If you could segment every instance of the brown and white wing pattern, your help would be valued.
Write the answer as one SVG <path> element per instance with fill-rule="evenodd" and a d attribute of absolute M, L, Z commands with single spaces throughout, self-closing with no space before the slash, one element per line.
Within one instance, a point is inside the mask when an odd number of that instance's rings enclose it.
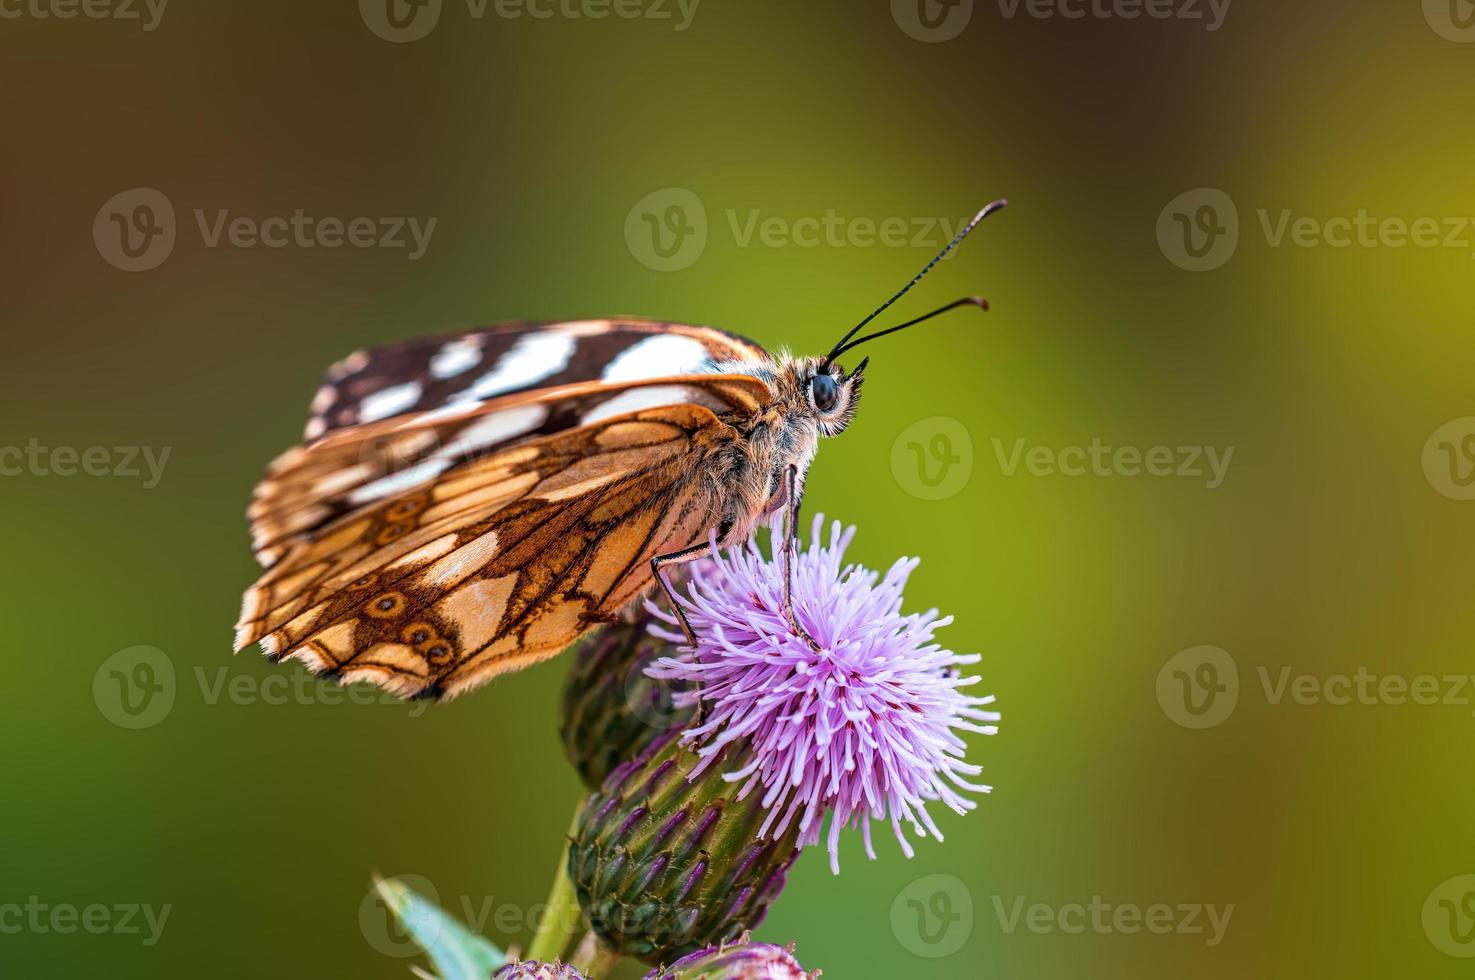
<path fill-rule="evenodd" d="M 360 507 L 404 494 L 436 480 L 471 461 L 487 457 L 503 447 L 562 432 L 628 412 L 661 405 L 690 404 L 703 407 L 720 416 L 735 412 L 749 415 L 767 401 L 768 389 L 747 376 L 706 374 L 670 377 L 614 383 L 580 383 L 503 396 L 489 401 L 449 405 L 335 431 L 313 443 L 291 449 L 276 460 L 254 492 L 248 512 L 256 555 L 263 566 L 272 567 L 292 538 L 313 531 Z"/>
<path fill-rule="evenodd" d="M 738 437 L 709 407 L 689 403 L 645 408 L 593 421 L 578 428 L 525 440 L 453 466 L 419 489 L 387 496 L 282 544 L 280 558 L 245 595 L 236 649 L 259 641 L 270 656 L 301 658 L 317 672 L 350 681 L 370 680 L 401 696 L 452 697 L 500 674 L 557 654 L 588 628 L 611 619 L 651 583 L 650 558 L 698 543 L 720 521 L 725 500 L 709 479 L 702 462 L 719 441 Z M 705 396 L 759 402 L 765 387 L 753 378 L 715 375 L 682 383 L 704 389 Z"/>
<path fill-rule="evenodd" d="M 331 367 L 314 400 L 305 436 L 312 441 L 339 429 L 447 406 L 466 406 L 527 391 L 586 382 L 617 383 L 702 372 L 723 361 L 767 359 L 764 349 L 749 340 L 710 327 L 628 318 L 600 320 L 502 324 L 455 334 L 418 339 L 354 353 Z"/>

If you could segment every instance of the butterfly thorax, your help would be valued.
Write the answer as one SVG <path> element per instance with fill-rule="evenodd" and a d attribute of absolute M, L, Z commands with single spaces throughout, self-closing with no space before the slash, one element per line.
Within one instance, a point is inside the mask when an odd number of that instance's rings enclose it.
<path fill-rule="evenodd" d="M 763 408 L 748 415 L 724 418 L 735 437 L 718 441 L 708 459 L 713 467 L 712 477 L 726 497 L 728 518 L 720 536 L 729 541 L 745 538 L 761 519 L 785 504 L 783 476 L 791 465 L 797 470 L 800 489 L 817 449 L 820 435 L 838 435 L 852 418 L 861 380 L 859 374 L 845 377 L 838 367 L 830 367 L 839 383 L 840 399 L 830 412 L 819 411 L 810 393 L 813 377 L 823 369 L 819 358 L 799 357 L 781 351 L 775 358 L 730 362 L 716 366 L 716 371 L 746 374 L 762 381 L 770 390 L 770 400 Z"/>

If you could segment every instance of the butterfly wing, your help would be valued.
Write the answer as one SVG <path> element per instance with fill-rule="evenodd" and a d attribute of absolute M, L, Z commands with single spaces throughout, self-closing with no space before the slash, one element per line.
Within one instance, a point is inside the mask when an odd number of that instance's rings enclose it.
<path fill-rule="evenodd" d="M 767 359 L 762 347 L 744 338 L 709 327 L 629 318 L 599 320 L 501 324 L 465 332 L 413 340 L 353 354 L 332 366 L 315 398 L 305 434 L 312 441 L 338 429 L 448 405 L 467 405 L 520 392 L 586 382 L 620 383 L 703 371 L 722 361 Z"/>
<path fill-rule="evenodd" d="M 767 388 L 746 375 L 684 375 L 621 383 L 582 383 L 505 396 L 485 402 L 451 405 L 335 431 L 316 442 L 290 450 L 275 461 L 256 489 L 248 512 L 256 555 L 264 567 L 272 567 L 292 538 L 313 531 L 361 507 L 406 493 L 502 448 L 598 422 L 623 413 L 661 405 L 693 404 L 719 414 L 755 412 L 770 397 Z"/>
<path fill-rule="evenodd" d="M 724 403 L 668 383 L 672 377 L 734 361 L 765 363 L 770 359 L 758 344 L 714 328 L 629 318 L 591 321 L 504 324 L 453 335 L 414 340 L 354 354 L 331 367 L 315 399 L 307 431 L 309 443 L 279 456 L 256 489 L 248 512 L 257 559 L 267 568 L 280 557 L 284 542 L 367 503 L 429 481 L 471 456 L 482 455 L 515 441 L 564 430 L 637 407 L 691 402 L 722 412 Z M 660 379 L 664 384 L 637 394 L 629 391 L 631 384 Z"/>
<path fill-rule="evenodd" d="M 496 676 L 556 654 L 591 626 L 610 620 L 651 583 L 650 558 L 698 543 L 721 520 L 726 501 L 704 465 L 716 442 L 739 437 L 710 407 L 689 402 L 643 408 L 512 443 L 450 467 L 421 487 L 369 503 L 280 545 L 280 558 L 246 595 L 237 634 L 237 650 L 259 640 L 270 655 L 301 658 L 317 672 L 349 680 L 370 680 L 402 696 L 453 696 Z M 765 403 L 769 388 L 757 379 L 736 375 L 706 375 L 616 386 L 648 397 L 662 389 L 688 391 L 746 413 Z M 428 424 L 419 416 L 393 423 L 408 432 Z M 479 418 L 494 418 L 512 409 L 482 405 Z M 349 447 L 362 425 L 338 438 Z"/>

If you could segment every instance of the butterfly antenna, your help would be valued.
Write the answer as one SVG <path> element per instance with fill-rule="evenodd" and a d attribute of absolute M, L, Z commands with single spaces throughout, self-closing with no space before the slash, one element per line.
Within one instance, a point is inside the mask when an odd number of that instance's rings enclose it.
<path fill-rule="evenodd" d="M 989 308 L 988 301 L 980 297 L 966 297 L 947 304 L 939 308 L 907 322 L 871 333 L 843 345 L 828 355 L 827 362 L 864 343 L 918 324 L 962 306 L 973 306 L 987 312 Z"/>
<path fill-rule="evenodd" d="M 984 219 L 1007 205 L 1007 199 L 1000 199 L 984 205 L 943 249 L 904 286 L 840 339 L 821 364 L 826 367 L 843 352 L 868 340 L 914 324 L 965 303 L 976 303 L 971 299 L 958 301 L 917 320 L 873 334 L 851 343 L 851 338 L 908 292 L 914 286 L 944 258 Z"/>

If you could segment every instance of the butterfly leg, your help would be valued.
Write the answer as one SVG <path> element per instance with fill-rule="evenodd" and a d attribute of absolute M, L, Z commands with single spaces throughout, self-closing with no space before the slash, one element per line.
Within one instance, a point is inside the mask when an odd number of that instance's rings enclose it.
<path fill-rule="evenodd" d="M 659 582 L 679 620 L 686 638 L 688 645 L 695 646 L 696 640 L 686 615 L 678 601 L 676 593 L 666 577 L 663 570 L 667 565 L 680 565 L 706 557 L 711 551 L 710 541 L 705 541 L 699 544 L 669 554 L 653 557 L 650 562 L 655 578 Z"/>
<path fill-rule="evenodd" d="M 790 628 L 816 653 L 822 652 L 817 641 L 799 624 L 793 607 L 792 596 L 793 565 L 798 547 L 797 524 L 802 495 L 798 485 L 798 467 L 790 464 L 785 471 L 785 513 L 783 571 L 783 613 Z"/>

